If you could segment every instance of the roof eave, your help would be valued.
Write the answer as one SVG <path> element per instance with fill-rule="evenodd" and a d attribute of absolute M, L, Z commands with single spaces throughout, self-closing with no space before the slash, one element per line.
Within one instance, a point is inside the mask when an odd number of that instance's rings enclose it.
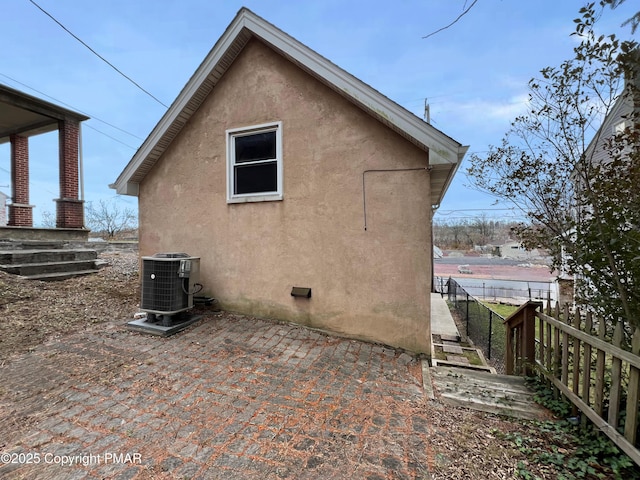
<path fill-rule="evenodd" d="M 458 148 L 457 155 L 457 160 L 455 164 L 450 164 L 443 186 L 439 188 L 439 191 L 434 194 L 433 189 L 432 190 L 432 207 L 434 210 L 438 208 L 442 202 L 449 188 L 454 177 L 462 162 L 464 156 L 468 150 L 469 146 L 462 146 Z M 448 168 L 443 165 L 439 168 Z"/>
<path fill-rule="evenodd" d="M 0 101 L 6 102 L 11 104 L 46 116 L 58 120 L 63 120 L 70 118 L 80 122 L 88 120 L 90 117 L 85 115 L 41 99 L 4 85 L 0 84 Z"/>

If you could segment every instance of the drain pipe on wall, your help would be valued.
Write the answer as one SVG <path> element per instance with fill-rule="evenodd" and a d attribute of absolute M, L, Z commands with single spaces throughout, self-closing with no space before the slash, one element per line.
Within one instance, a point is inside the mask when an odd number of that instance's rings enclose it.
<path fill-rule="evenodd" d="M 431 215 L 430 219 L 431 231 L 431 293 L 437 293 L 435 286 L 435 269 L 434 265 L 435 243 L 435 236 L 433 226 L 433 219 L 438 208 L 439 208 L 440 204 L 436 204 L 431 206 Z M 441 298 L 445 297 L 444 296 L 442 290 L 441 293 Z"/>
<path fill-rule="evenodd" d="M 395 169 L 371 169 L 363 171 L 362 177 L 363 195 L 363 206 L 364 226 L 364 230 L 367 231 L 367 224 L 366 201 L 365 174 L 370 173 L 396 172 L 415 171 L 431 171 L 431 165 L 426 167 L 411 168 Z"/>
<path fill-rule="evenodd" d="M 80 196 L 79 201 L 83 202 L 82 207 L 82 224 L 86 227 L 85 223 L 84 206 L 84 181 L 83 162 L 83 158 L 82 127 L 82 121 L 79 125 L 78 146 L 78 156 L 79 178 Z"/>

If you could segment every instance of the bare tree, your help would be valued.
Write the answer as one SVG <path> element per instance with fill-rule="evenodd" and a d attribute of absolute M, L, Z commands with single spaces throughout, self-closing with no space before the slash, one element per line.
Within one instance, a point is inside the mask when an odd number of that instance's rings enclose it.
<path fill-rule="evenodd" d="M 510 238 L 512 228 L 516 226 L 516 222 L 510 222 L 491 220 L 484 214 L 476 218 L 471 219 L 447 220 L 435 220 L 433 226 L 434 238 L 435 244 L 444 249 L 469 249 L 475 246 L 485 246 L 488 244 L 498 245 L 503 243 Z"/>
<path fill-rule="evenodd" d="M 120 233 L 136 228 L 137 221 L 137 217 L 134 210 L 130 208 L 123 208 L 119 206 L 116 200 L 107 201 L 102 199 L 95 204 L 92 202 L 88 202 L 86 208 L 86 217 L 88 227 L 95 232 L 105 235 L 108 239 L 112 239 Z"/>
<path fill-rule="evenodd" d="M 475 232 L 474 241 L 475 244 L 483 246 L 491 242 L 494 231 L 495 224 L 488 219 L 486 214 L 482 214 L 474 219 L 473 224 L 473 228 Z"/>
<path fill-rule="evenodd" d="M 56 220 L 55 215 L 51 212 L 47 210 L 46 210 L 42 212 L 41 219 L 41 225 L 43 228 L 47 228 L 51 229 L 56 227 Z"/>

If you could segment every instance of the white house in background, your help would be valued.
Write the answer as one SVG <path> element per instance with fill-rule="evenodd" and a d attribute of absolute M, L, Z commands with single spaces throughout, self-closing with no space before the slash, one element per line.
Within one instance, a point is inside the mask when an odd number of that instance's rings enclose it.
<path fill-rule="evenodd" d="M 505 258 L 522 259 L 528 259 L 538 257 L 540 254 L 537 249 L 529 250 L 525 249 L 521 242 L 515 241 L 510 241 L 499 247 L 501 257 Z"/>

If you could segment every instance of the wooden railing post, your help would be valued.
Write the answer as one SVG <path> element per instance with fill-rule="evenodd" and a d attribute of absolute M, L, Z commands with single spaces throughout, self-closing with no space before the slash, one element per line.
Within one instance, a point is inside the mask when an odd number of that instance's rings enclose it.
<path fill-rule="evenodd" d="M 533 372 L 533 366 L 535 363 L 535 328 L 536 310 L 542 306 L 541 302 L 528 301 L 517 309 L 512 315 L 505 319 L 506 337 L 506 352 L 505 367 L 507 375 L 520 374 L 531 375 Z"/>
<path fill-rule="evenodd" d="M 508 334 L 507 373 L 514 374 L 531 373 L 535 366 L 540 367 L 533 373 L 543 375 L 553 386 L 553 390 L 571 402 L 574 408 L 574 413 L 581 412 L 585 423 L 590 421 L 607 436 L 640 467 L 640 449 L 638 434 L 640 423 L 640 328 L 635 329 L 629 350 L 624 345 L 624 326 L 621 320 L 612 325 L 601 318 L 595 318 L 591 312 L 586 312 L 583 323 L 580 308 L 573 315 L 567 306 L 562 313 L 557 303 L 553 317 L 537 310 L 536 304 L 528 303 L 519 308 L 514 314 L 505 320 Z M 613 326 L 612 339 L 607 332 Z M 624 432 L 620 429 L 624 422 Z"/>
<path fill-rule="evenodd" d="M 506 332 L 506 343 L 505 347 L 506 351 L 505 360 L 505 373 L 508 375 L 514 375 L 514 358 L 513 337 L 514 331 L 510 328 L 508 324 L 505 324 Z"/>
<path fill-rule="evenodd" d="M 594 411 L 600 416 L 602 416 L 604 408 L 605 378 L 605 364 L 606 356 L 605 351 L 597 348 L 596 359 L 596 378 L 594 400 Z M 606 325 L 604 319 L 598 319 L 598 338 L 603 341 L 606 341 Z"/>
<path fill-rule="evenodd" d="M 586 342 L 584 344 L 584 364 L 582 384 L 582 399 L 589 404 L 591 403 L 591 384 L 592 368 L 591 364 L 592 358 L 592 347 L 590 343 Z M 585 322 L 585 329 L 584 331 L 590 335 L 593 335 L 593 328 L 592 313 L 587 311 Z M 583 422 L 586 422 L 586 417 L 583 415 Z"/>
<path fill-rule="evenodd" d="M 626 418 L 625 423 L 625 429 L 624 434 L 626 439 L 634 446 L 637 440 L 638 416 L 638 407 L 640 400 L 640 369 L 630 365 L 629 381 L 628 385 Z M 635 355 L 640 355 L 640 328 L 636 328 L 632 340 L 632 349 L 631 353 Z"/>
<path fill-rule="evenodd" d="M 615 356 L 612 358 L 611 375 L 611 384 L 609 402 L 608 423 L 616 429 L 618 426 L 621 394 L 622 372 L 622 360 Z M 621 322 L 618 322 L 614 329 L 614 332 L 612 342 L 614 346 L 619 347 L 621 346 L 623 339 L 623 326 Z"/>
<path fill-rule="evenodd" d="M 535 315 L 536 309 L 540 307 L 540 303 L 531 301 L 526 303 L 527 307 L 524 312 L 525 314 L 523 328 L 523 346 L 522 359 L 524 366 L 524 373 L 527 377 L 533 375 L 533 367 L 535 364 L 535 321 L 536 317 Z"/>

